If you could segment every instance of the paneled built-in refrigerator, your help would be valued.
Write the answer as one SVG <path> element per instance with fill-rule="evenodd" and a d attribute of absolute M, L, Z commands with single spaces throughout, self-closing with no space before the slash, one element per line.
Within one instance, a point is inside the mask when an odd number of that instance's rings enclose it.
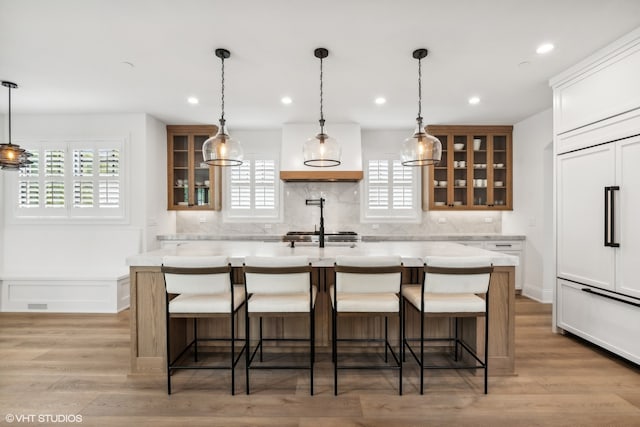
<path fill-rule="evenodd" d="M 614 141 L 557 155 L 556 172 L 557 297 L 557 326 L 595 343 L 636 363 L 640 363 L 640 134 Z"/>

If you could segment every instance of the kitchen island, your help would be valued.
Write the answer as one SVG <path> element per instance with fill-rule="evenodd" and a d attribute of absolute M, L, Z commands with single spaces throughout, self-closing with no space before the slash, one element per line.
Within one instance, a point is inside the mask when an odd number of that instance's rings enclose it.
<path fill-rule="evenodd" d="M 293 248 L 282 242 L 230 241 L 208 241 L 199 243 L 188 243 L 131 256 L 126 260 L 130 267 L 131 351 L 130 374 L 162 374 L 166 372 L 165 303 L 166 297 L 163 278 L 160 268 L 163 256 L 169 255 L 188 256 L 223 255 L 228 257 L 233 268 L 234 282 L 242 283 L 241 267 L 245 256 L 286 256 L 301 255 L 309 257 L 313 267 L 313 281 L 319 290 L 316 302 L 316 344 L 319 351 L 330 351 L 330 304 L 328 288 L 333 282 L 332 270 L 335 257 L 343 255 L 375 256 L 380 255 L 401 255 L 405 269 L 402 283 L 418 283 L 424 256 L 489 256 L 495 268 L 490 287 L 490 313 L 489 355 L 490 375 L 509 375 L 515 373 L 515 336 L 514 321 L 515 299 L 514 278 L 518 257 L 448 242 L 391 241 L 379 242 L 360 242 L 353 244 L 329 244 L 325 247 L 297 245 Z M 265 336 L 292 337 L 305 336 L 308 326 L 303 322 L 284 322 L 280 319 L 264 319 Z M 484 329 L 483 322 L 477 322 L 473 319 L 465 319 L 462 326 L 465 339 L 482 351 Z M 172 341 L 172 352 L 177 351 L 190 337 L 191 328 L 187 320 L 176 319 L 172 324 L 172 336 L 183 337 Z M 366 328 L 369 334 L 382 331 L 383 325 L 371 326 L 354 317 L 350 324 L 340 328 L 345 336 L 356 337 Z M 427 335 L 435 337 L 448 336 L 453 324 L 444 319 L 428 319 Z M 218 321 L 198 327 L 204 335 L 223 336 L 228 333 L 228 325 Z M 407 336 L 415 336 L 420 324 L 415 318 L 408 317 Z M 244 331 L 242 315 L 237 330 Z M 389 331 L 396 330 L 390 320 Z"/>

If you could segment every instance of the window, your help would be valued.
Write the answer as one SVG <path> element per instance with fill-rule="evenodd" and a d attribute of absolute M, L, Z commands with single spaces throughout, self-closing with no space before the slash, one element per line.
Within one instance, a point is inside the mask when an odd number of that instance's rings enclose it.
<path fill-rule="evenodd" d="M 21 218 L 35 217 L 64 218 L 101 217 L 120 218 L 124 217 L 122 159 L 122 142 L 110 141 L 92 141 L 84 143 L 44 143 L 29 147 L 32 163 L 19 171 L 17 179 L 17 199 L 15 216 Z"/>
<path fill-rule="evenodd" d="M 257 219 L 262 220 L 266 219 L 279 220 L 279 192 L 280 184 L 277 178 L 277 161 L 269 159 L 254 157 L 244 160 L 242 165 L 229 168 L 227 179 L 224 215 L 226 220 L 242 219 L 240 220 Z"/>
<path fill-rule="evenodd" d="M 419 220 L 417 168 L 406 167 L 402 166 L 401 161 L 392 159 L 384 159 L 380 160 L 368 160 L 365 175 L 365 189 L 363 193 L 363 219 L 371 221 L 415 221 Z"/>

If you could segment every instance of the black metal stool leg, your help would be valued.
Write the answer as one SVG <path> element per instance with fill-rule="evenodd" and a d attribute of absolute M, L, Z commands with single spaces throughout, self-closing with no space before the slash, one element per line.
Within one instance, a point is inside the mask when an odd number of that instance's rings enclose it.
<path fill-rule="evenodd" d="M 458 362 L 458 316 L 457 318 L 456 316 L 454 324 L 455 332 L 454 338 L 455 336 L 454 345 L 454 361 Z"/>
<path fill-rule="evenodd" d="M 338 352 L 337 339 L 338 339 L 337 310 L 333 309 L 333 338 L 334 360 L 334 395 L 338 395 Z"/>
<path fill-rule="evenodd" d="M 197 362 L 198 360 L 198 350 L 197 331 L 197 318 L 194 317 L 193 319 L 194 323 L 194 361 Z"/>
<path fill-rule="evenodd" d="M 402 355 L 401 353 L 402 358 L 402 362 L 405 363 L 406 361 L 406 353 L 405 349 L 406 337 L 406 302 L 403 297 L 401 303 L 401 305 L 402 311 L 403 309 L 402 320 L 403 324 L 402 329 L 401 341 Z"/>
<path fill-rule="evenodd" d="M 235 326 L 235 315 L 233 311 L 232 311 L 230 320 L 231 326 L 231 362 L 230 360 L 231 366 L 230 365 L 231 373 L 231 394 L 234 395 L 235 393 L 235 332 L 234 334 Z"/>
<path fill-rule="evenodd" d="M 332 308 L 331 312 L 332 316 L 332 361 L 335 365 L 336 361 L 336 341 L 335 343 L 336 334 L 335 321 L 336 323 L 335 314 L 335 309 Z"/>
<path fill-rule="evenodd" d="M 489 317 L 488 302 L 486 303 L 485 324 L 484 361 L 484 394 L 488 394 L 488 339 L 489 321 Z M 485 297 L 488 301 L 489 294 L 487 293 Z"/>
<path fill-rule="evenodd" d="M 402 336 L 403 338 L 404 331 L 403 312 L 402 305 L 402 301 L 400 301 L 399 308 L 398 318 L 399 328 L 399 344 L 400 342 L 398 359 L 399 369 L 399 395 L 402 395 L 403 389 L 403 345 L 404 347 Z"/>
<path fill-rule="evenodd" d="M 420 394 L 422 395 L 424 391 L 424 310 L 421 310 L 421 314 L 420 317 L 421 321 L 420 330 L 420 345 L 421 349 L 420 358 Z"/>
<path fill-rule="evenodd" d="M 385 341 L 384 345 L 385 353 L 385 363 L 388 363 L 388 318 L 389 317 L 385 316 L 384 321 L 384 329 L 385 337 L 384 335 Z"/>
<path fill-rule="evenodd" d="M 261 316 L 259 319 L 259 343 L 260 349 L 259 358 L 260 362 L 263 362 L 263 319 Z"/>
<path fill-rule="evenodd" d="M 166 314 L 166 356 L 167 378 L 167 392 L 169 396 L 171 393 L 171 360 L 170 347 L 171 349 L 170 340 L 170 317 L 167 305 Z M 168 299 L 168 294 L 167 297 Z"/>
<path fill-rule="evenodd" d="M 248 315 L 248 307 L 245 307 L 246 312 L 245 319 L 245 379 L 246 383 L 245 386 L 246 390 L 246 394 L 249 395 L 250 393 L 250 381 L 249 377 L 250 363 L 250 319 Z"/>
<path fill-rule="evenodd" d="M 314 395 L 314 373 L 315 351 L 315 321 L 314 317 L 315 312 L 312 308 L 310 315 L 310 395 Z"/>

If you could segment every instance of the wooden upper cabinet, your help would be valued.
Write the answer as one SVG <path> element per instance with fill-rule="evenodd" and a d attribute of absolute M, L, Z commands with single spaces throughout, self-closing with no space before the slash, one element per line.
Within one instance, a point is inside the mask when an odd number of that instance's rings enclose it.
<path fill-rule="evenodd" d="M 219 167 L 209 166 L 203 162 L 202 147 L 206 140 L 217 133 L 218 127 L 213 125 L 199 126 L 183 126 L 167 125 L 168 169 L 167 173 L 168 181 L 168 210 L 221 210 L 221 172 Z"/>
<path fill-rule="evenodd" d="M 423 173 L 423 210 L 513 210 L 512 193 L 512 126 L 445 126 L 435 125 L 427 127 L 428 132 L 441 140 L 443 148 L 442 159 L 438 165 L 427 167 L 429 173 Z"/>

